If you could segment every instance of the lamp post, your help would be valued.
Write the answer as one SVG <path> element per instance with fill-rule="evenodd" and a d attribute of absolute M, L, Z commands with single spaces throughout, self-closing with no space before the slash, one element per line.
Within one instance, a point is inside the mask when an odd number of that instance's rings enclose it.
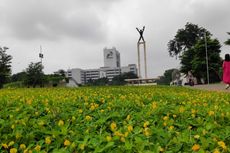
<path fill-rule="evenodd" d="M 209 72 L 208 59 L 207 45 L 207 43 L 206 32 L 204 32 L 205 45 L 206 57 L 206 62 L 207 76 L 207 81 L 209 85 Z"/>

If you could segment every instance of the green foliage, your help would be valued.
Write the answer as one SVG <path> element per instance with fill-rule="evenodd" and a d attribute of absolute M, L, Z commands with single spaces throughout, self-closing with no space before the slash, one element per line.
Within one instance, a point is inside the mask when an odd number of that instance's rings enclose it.
<path fill-rule="evenodd" d="M 61 82 L 63 80 L 65 80 L 65 75 L 59 74 L 48 74 L 50 75 L 45 75 L 45 79 L 43 80 L 45 80 L 44 84 L 53 86 L 54 87 L 58 86 Z"/>
<path fill-rule="evenodd" d="M 172 80 L 172 74 L 174 70 L 178 70 L 176 69 L 170 69 L 165 71 L 163 77 L 162 75 L 158 81 L 157 79 L 157 84 L 162 85 L 169 85 Z"/>
<path fill-rule="evenodd" d="M 168 44 L 168 50 L 171 57 L 176 56 L 182 52 L 187 50 L 191 48 L 196 44 L 197 40 L 201 39 L 204 37 L 204 33 L 206 33 L 207 37 L 211 36 L 210 32 L 203 28 L 191 23 L 187 23 L 184 29 L 180 29 L 178 30 L 176 35 L 173 40 L 170 40 Z"/>
<path fill-rule="evenodd" d="M 128 73 L 123 73 L 120 75 L 116 76 L 113 78 L 111 83 L 109 84 L 114 85 L 122 85 L 126 84 L 125 79 L 132 79 L 137 78 L 137 75 L 131 72 L 126 72 Z"/>
<path fill-rule="evenodd" d="M 157 86 L 127 87 L 104 87 L 66 88 L 6 89 L 1 90 L 0 95 L 0 152 L 5 153 L 14 152 L 10 149 L 17 149 L 17 152 L 38 152 L 71 153 L 82 152 L 121 153 L 125 152 L 154 153 L 182 153 L 203 152 L 212 152 L 216 149 L 224 153 L 230 152 L 230 102 L 229 104 L 230 94 L 222 92 L 212 92 L 197 90 L 181 87 L 169 87 Z M 198 146 L 194 152 L 193 146 Z"/>
<path fill-rule="evenodd" d="M 25 83 L 29 88 L 29 86 L 36 87 L 38 84 L 40 87 L 44 85 L 43 83 L 44 81 L 44 74 L 42 70 L 43 70 L 43 66 L 42 66 L 41 62 L 33 63 L 34 62 L 30 63 L 27 69 L 26 70 L 26 78 Z"/>
<path fill-rule="evenodd" d="M 15 82 L 20 81 L 24 82 L 26 78 L 27 74 L 26 72 L 18 72 L 20 73 L 13 74 L 11 77 L 11 82 Z"/>
<path fill-rule="evenodd" d="M 11 73 L 11 63 L 12 57 L 11 55 L 7 55 L 6 52 L 6 50 L 9 48 L 5 47 L 0 47 L 0 90 L 3 86 L 3 84 L 7 82 Z"/>
<path fill-rule="evenodd" d="M 86 85 L 87 86 L 103 86 L 108 85 L 109 81 L 109 79 L 105 77 L 104 78 L 100 78 L 96 80 L 89 80 Z"/>
<path fill-rule="evenodd" d="M 168 48 L 170 56 L 175 56 L 180 55 L 179 57 L 181 61 L 181 66 L 180 71 L 186 74 L 190 71 L 192 72 L 194 76 L 198 79 L 198 83 L 202 77 L 204 79 L 206 80 L 207 76 L 206 69 L 206 53 L 204 37 L 204 33 L 206 33 L 207 41 L 208 58 L 209 66 L 210 82 L 217 82 L 221 80 L 218 72 L 221 66 L 220 50 L 221 46 L 218 40 L 217 39 L 213 39 L 211 38 L 212 34 L 210 32 L 203 28 L 193 24 L 189 23 L 185 24 L 185 29 L 179 29 L 174 39 L 169 41 L 168 46 Z"/>
<path fill-rule="evenodd" d="M 3 88 L 21 88 L 25 87 L 25 85 L 23 81 L 15 81 L 17 82 L 12 82 L 4 84 Z"/>
<path fill-rule="evenodd" d="M 205 78 L 206 82 L 207 75 L 206 70 L 206 58 L 205 43 L 203 39 L 199 40 L 198 40 L 196 44 L 191 48 L 183 53 L 181 57 L 181 72 L 186 73 L 191 70 L 192 70 L 193 75 L 198 78 L 199 81 L 201 78 Z M 219 41 L 216 39 L 207 38 L 207 42 L 208 58 L 209 68 L 210 82 L 216 82 L 220 81 L 220 79 L 218 71 L 222 64 L 221 62 L 220 53 L 221 52 L 220 47 L 221 47 Z"/>
<path fill-rule="evenodd" d="M 124 85 L 126 84 L 125 79 L 130 79 L 137 78 L 137 75 L 131 72 L 127 72 L 129 73 L 123 73 L 120 75 L 115 76 L 112 80 L 113 81 L 109 81 L 109 79 L 107 78 L 100 78 L 96 80 L 89 80 L 87 84 L 85 85 L 88 86 L 98 86 L 113 85 Z"/>
<path fill-rule="evenodd" d="M 230 40 L 229 38 L 226 42 L 225 40 L 225 45 L 230 45 Z M 228 35 L 230 35 L 230 32 L 227 32 Z"/>

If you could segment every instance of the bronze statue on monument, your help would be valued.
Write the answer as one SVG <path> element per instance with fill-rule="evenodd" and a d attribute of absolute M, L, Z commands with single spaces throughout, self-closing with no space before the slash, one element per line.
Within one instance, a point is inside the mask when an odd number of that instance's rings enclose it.
<path fill-rule="evenodd" d="M 145 42 L 143 35 L 144 29 L 145 31 L 145 26 L 143 26 L 143 29 L 136 28 L 140 35 L 140 37 L 138 41 L 139 42 L 140 42 L 142 38 L 143 42 Z"/>

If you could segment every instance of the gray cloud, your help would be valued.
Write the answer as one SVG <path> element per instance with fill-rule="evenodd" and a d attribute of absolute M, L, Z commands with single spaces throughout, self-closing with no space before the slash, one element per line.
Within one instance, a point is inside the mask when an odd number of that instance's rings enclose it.
<path fill-rule="evenodd" d="M 76 1 L 68 0 L 63 3 L 63 1 L 57 0 L 48 0 L 50 1 L 43 0 L 39 1 L 31 0 L 24 0 L 18 1 L 8 0 L 10 1 L 5 2 L 5 6 L 1 10 L 2 17 L 1 15 L 3 25 L 10 31 L 12 37 L 16 36 L 20 39 L 24 39 L 28 40 L 35 39 L 43 39 L 43 38 L 52 40 L 58 39 L 62 37 L 71 37 L 80 39 L 84 40 L 95 41 L 103 41 L 106 37 L 106 27 L 100 19 L 97 11 L 104 7 L 109 5 L 109 2 L 104 0 L 95 0 L 92 5 L 89 0 L 83 1 L 78 0 Z"/>
<path fill-rule="evenodd" d="M 183 28 L 186 22 L 191 22 L 207 29 L 222 43 L 229 37 L 225 32 L 229 31 L 230 23 L 229 17 L 230 11 L 230 0 L 145 0 L 141 1 L 137 0 L 45 0 L 0 0 L 0 28 L 1 44 L 10 48 L 9 52 L 13 57 L 13 73 L 18 72 L 25 68 L 31 61 L 39 60 L 38 55 L 40 43 L 44 49 L 44 64 L 46 73 L 51 73 L 61 68 L 95 68 L 103 66 L 103 56 L 102 52 L 104 47 L 111 47 L 115 46 L 121 53 L 121 62 L 123 66 L 131 63 L 137 63 L 136 44 L 139 36 L 135 28 L 145 25 L 146 29 L 144 36 L 147 43 L 147 48 L 149 76 L 154 77 L 162 74 L 167 69 L 180 67 L 179 61 L 174 58 L 169 57 L 167 49 L 167 42 L 174 37 L 179 28 Z M 229 54 L 229 47 L 223 45 L 221 57 L 228 52 Z"/>

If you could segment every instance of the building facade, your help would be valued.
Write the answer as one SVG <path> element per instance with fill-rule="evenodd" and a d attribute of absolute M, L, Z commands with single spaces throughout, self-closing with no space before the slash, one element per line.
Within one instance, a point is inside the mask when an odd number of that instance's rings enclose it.
<path fill-rule="evenodd" d="M 85 70 L 77 68 L 67 70 L 66 75 L 69 79 L 69 83 L 66 85 L 72 87 L 74 86 L 83 85 L 87 83 L 91 80 L 96 80 L 100 78 L 108 78 L 111 82 L 114 77 L 124 73 L 133 72 L 131 73 L 137 74 L 137 69 L 136 64 L 130 64 L 127 66 L 120 67 L 120 54 L 116 49 L 114 46 L 112 49 L 108 49 L 106 48 L 102 51 L 104 51 L 104 67 L 101 67 L 97 69 L 85 69 Z"/>
<path fill-rule="evenodd" d="M 120 67 L 121 63 L 120 65 L 120 54 L 116 49 L 114 46 L 112 49 L 110 49 L 104 48 L 104 67 L 108 67 L 113 68 Z"/>

